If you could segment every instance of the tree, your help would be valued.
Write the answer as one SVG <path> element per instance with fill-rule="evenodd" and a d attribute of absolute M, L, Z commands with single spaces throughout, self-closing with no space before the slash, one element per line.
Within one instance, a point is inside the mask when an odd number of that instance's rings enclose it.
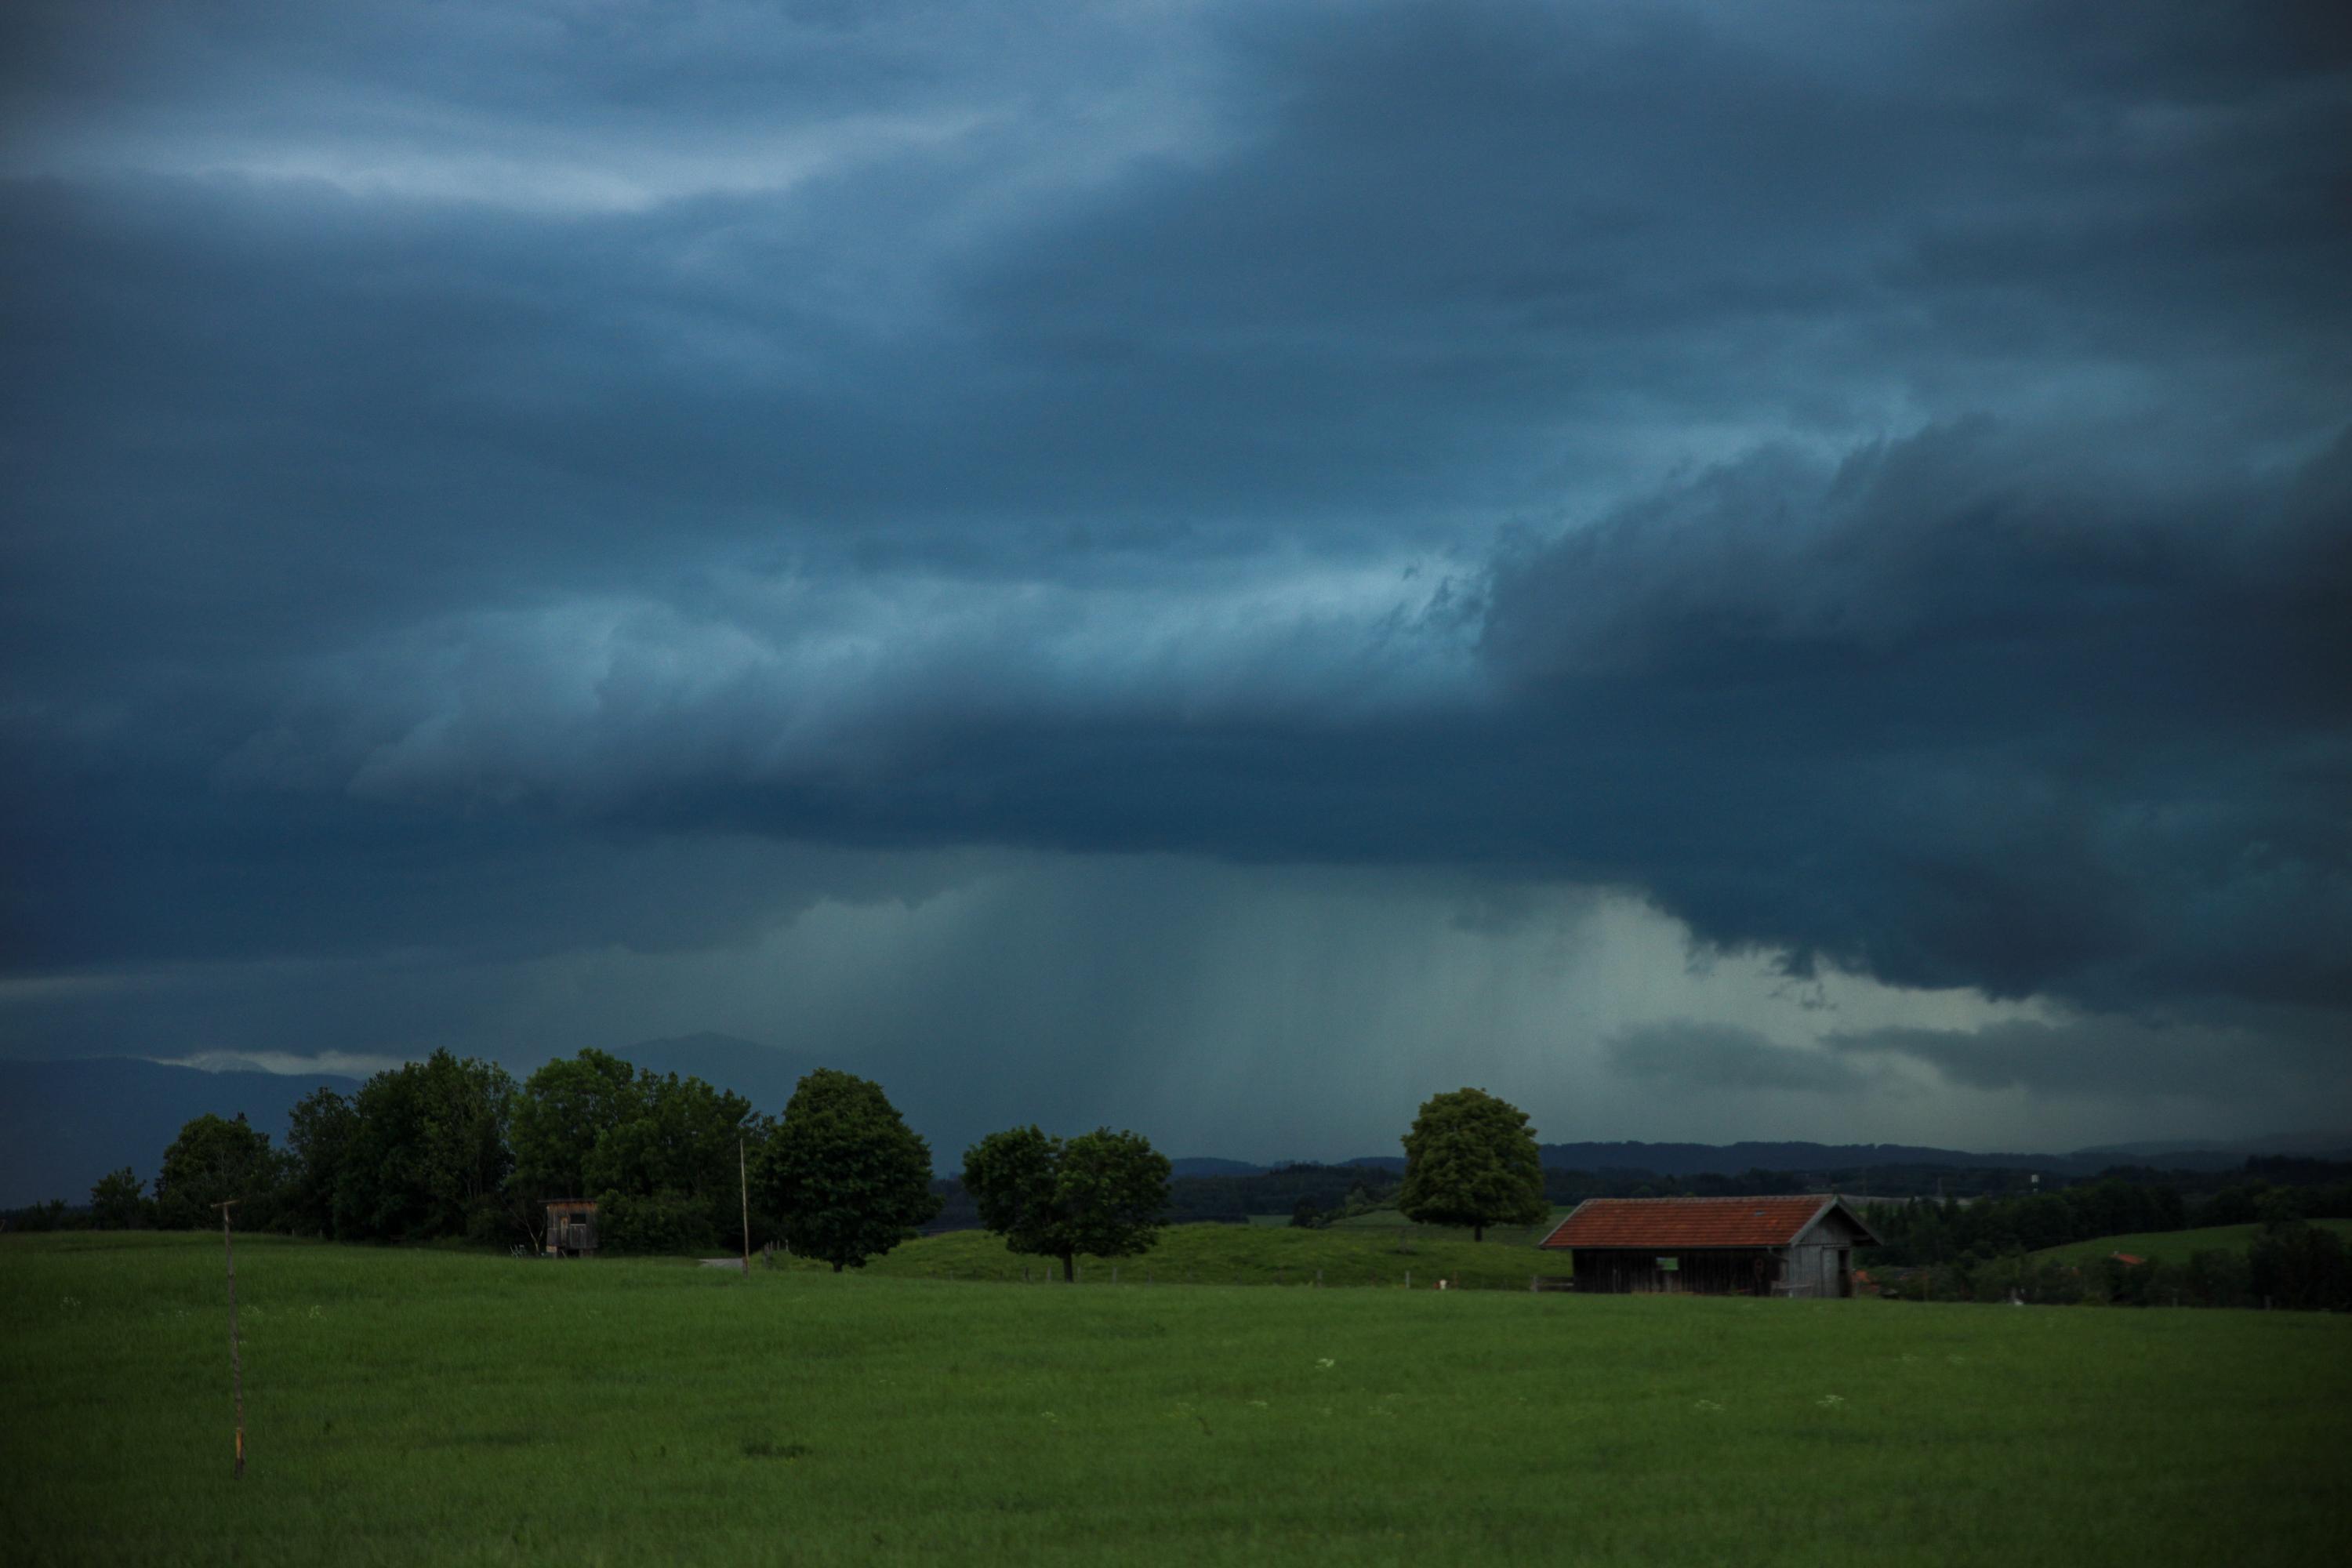
<path fill-rule="evenodd" d="M 917 1228 L 940 1212 L 940 1201 L 929 1192 L 930 1157 L 927 1142 L 908 1129 L 878 1084 L 836 1069 L 817 1069 L 801 1079 L 784 1110 L 782 1122 L 761 1153 L 760 1180 L 764 1197 L 782 1216 L 783 1234 L 793 1252 L 829 1262 L 835 1272 L 862 1264 L 919 1234 Z"/>
<path fill-rule="evenodd" d="M 91 1223 L 96 1229 L 127 1229 L 142 1227 L 148 1219 L 147 1205 L 142 1194 L 143 1184 L 128 1165 L 108 1174 L 92 1187 L 90 1201 Z"/>
<path fill-rule="evenodd" d="M 336 1235 L 335 1194 L 347 1166 L 359 1120 L 351 1100 L 323 1086 L 296 1103 L 290 1112 L 286 1154 L 287 1171 L 282 1222 L 297 1233 L 332 1237 Z"/>
<path fill-rule="evenodd" d="M 2293 1221 L 2270 1228 L 2254 1238 L 2248 1250 L 2250 1293 L 2291 1308 L 2341 1310 L 2352 1306 L 2352 1257 L 2340 1238 L 2331 1230 L 2299 1221 Z"/>
<path fill-rule="evenodd" d="M 632 1064 L 600 1050 L 583 1049 L 574 1058 L 552 1059 L 528 1077 L 516 1099 L 511 1120 L 516 1185 L 529 1200 L 586 1197 L 592 1193 L 584 1171 L 598 1141 L 610 1130 L 644 1113 L 647 1100 Z"/>
<path fill-rule="evenodd" d="M 403 1240 L 468 1236 L 486 1240 L 500 1227 L 499 1195 L 512 1160 L 505 1137 L 514 1087 L 510 1077 L 496 1065 L 436 1050 L 426 1061 L 376 1074 L 362 1085 L 352 1103 L 354 1121 L 334 1190 L 333 1216 L 337 1235 Z"/>
<path fill-rule="evenodd" d="M 511 1100 L 515 1173 L 508 1187 L 511 1222 L 531 1228 L 542 1200 L 557 1197 L 587 1197 L 598 1202 L 600 1239 L 617 1250 L 667 1252 L 709 1245 L 739 1229 L 738 1141 L 758 1149 L 766 1132 L 746 1099 L 693 1078 L 655 1074 L 602 1051 L 584 1049 L 572 1058 L 553 1059 L 530 1075 Z"/>
<path fill-rule="evenodd" d="M 1033 1126 L 992 1134 L 966 1151 L 962 1178 L 986 1228 L 1003 1236 L 1011 1251 L 1061 1259 L 1065 1280 L 1074 1279 L 1077 1254 L 1113 1258 L 1135 1255 L 1153 1246 L 1169 1201 L 1170 1162 L 1138 1133 L 1103 1129 L 1066 1141 L 1048 1137 Z"/>
<path fill-rule="evenodd" d="M 1537 1224 L 1549 1214 L 1537 1141 L 1525 1112 L 1480 1089 L 1466 1088 L 1428 1100 L 1402 1141 L 1408 1162 L 1398 1206 L 1413 1222 L 1473 1228 L 1475 1241 L 1489 1224 Z"/>
<path fill-rule="evenodd" d="M 218 1224 L 217 1205 L 226 1201 L 240 1202 L 239 1222 L 259 1229 L 270 1220 L 280 1176 L 278 1157 L 270 1150 L 268 1137 L 252 1128 L 242 1112 L 231 1121 L 208 1112 L 187 1122 L 163 1156 L 154 1184 L 158 1223 L 167 1228 L 193 1229 Z"/>

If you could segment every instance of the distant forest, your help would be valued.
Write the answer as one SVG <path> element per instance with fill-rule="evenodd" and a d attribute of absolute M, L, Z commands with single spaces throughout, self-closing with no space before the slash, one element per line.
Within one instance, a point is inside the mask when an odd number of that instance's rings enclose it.
<path fill-rule="evenodd" d="M 2124 1230 L 2165 1229 L 2253 1220 L 2263 1194 L 2274 1188 L 2300 1195 L 2270 1205 L 2309 1210 L 2303 1217 L 2352 1216 L 2352 1163 L 2254 1156 L 2230 1171 L 2163 1171 L 2144 1167 L 2115 1167 L 2095 1175 L 2049 1177 L 2037 1185 L 2026 1171 L 2011 1167 L 1879 1166 L 1820 1173 L 1750 1170 L 1736 1174 L 1669 1175 L 1644 1170 L 1546 1170 L 1546 1194 L 1555 1205 L 1571 1205 L 1590 1197 L 1744 1196 L 1836 1191 L 1874 1199 L 1971 1200 L 1965 1204 L 1924 1203 L 1920 1209 L 1979 1214 L 1989 1229 L 1981 1237 L 1957 1220 L 1936 1228 L 1923 1245 L 1937 1256 L 1903 1252 L 1894 1262 L 1942 1262 L 1978 1243 L 1997 1250 L 2011 1233 L 2034 1237 L 2031 1247 L 2053 1246 Z M 1402 1173 L 1384 1165 L 1297 1163 L 1258 1173 L 1178 1176 L 1170 1184 L 1172 1223 L 1244 1223 L 1253 1216 L 1283 1215 L 1312 1223 L 1391 1206 Z M 944 1205 L 930 1230 L 975 1228 L 978 1218 L 959 1184 L 949 1178 L 933 1184 Z M 2096 1203 L 2061 1194 L 2102 1194 Z M 1987 1201 L 2018 1199 L 2018 1208 Z"/>

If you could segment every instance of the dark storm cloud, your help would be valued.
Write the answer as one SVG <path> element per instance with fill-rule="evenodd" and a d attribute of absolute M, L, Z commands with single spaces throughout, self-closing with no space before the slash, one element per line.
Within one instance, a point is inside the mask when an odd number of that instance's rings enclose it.
<path fill-rule="evenodd" d="M 2337 8 L 1924 6 L 1876 11 L 1444 5 L 1117 12 L 517 6 L 18 8 L 9 24 L 0 321 L 8 346 L 0 607 L 7 961 L 20 970 L 418 947 L 465 954 L 727 940 L 764 913 L 743 861 L 688 849 L 656 915 L 614 894 L 668 847 L 739 835 L 854 848 L 1008 844 L 1290 861 L 1434 863 L 1640 889 L 1706 939 L 1927 984 L 2122 1005 L 2352 1006 L 2351 646 L 2350 46 Z M 768 915 L 856 873 L 845 860 L 790 879 Z"/>
<path fill-rule="evenodd" d="M 1589 790 L 1579 850 L 1597 872 L 1639 879 L 1706 937 L 1776 944 L 1911 984 L 1971 984 L 2011 995 L 2049 989 L 2100 1002 L 2210 993 L 2280 1002 L 2352 1002 L 2340 934 L 2352 927 L 2352 831 L 2341 808 L 2352 686 L 2352 440 L 2270 479 L 2185 462 L 2159 432 L 2103 446 L 2091 431 L 2015 433 L 1970 423 L 1858 453 L 1832 470 L 1767 457 L 1733 464 L 1506 565 L 1496 577 L 1486 645 L 1533 723 L 1583 739 L 1572 776 Z"/>

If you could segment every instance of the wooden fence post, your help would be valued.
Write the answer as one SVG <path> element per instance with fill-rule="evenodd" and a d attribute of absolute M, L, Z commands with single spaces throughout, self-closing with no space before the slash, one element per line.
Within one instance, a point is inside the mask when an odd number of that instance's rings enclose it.
<path fill-rule="evenodd" d="M 742 1225 L 742 1271 L 746 1281 L 750 1277 L 750 1262 L 748 1205 L 748 1176 L 742 1140 L 739 1137 L 739 1176 Z"/>
<path fill-rule="evenodd" d="M 241 1200 L 229 1200 L 219 1205 L 223 1216 L 224 1238 L 230 1331 L 229 1336 L 235 1425 L 235 1453 L 233 1479 L 241 1480 L 245 1467 L 238 1318 L 236 1296 L 230 1210 Z"/>

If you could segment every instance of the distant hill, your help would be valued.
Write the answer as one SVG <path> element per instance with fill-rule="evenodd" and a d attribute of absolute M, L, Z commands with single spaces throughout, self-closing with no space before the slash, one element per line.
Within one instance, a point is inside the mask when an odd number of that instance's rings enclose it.
<path fill-rule="evenodd" d="M 2120 1164 L 2143 1164 L 2166 1169 L 2212 1171 L 2234 1169 L 2250 1157 L 2297 1156 L 2352 1162 L 2352 1133 L 2339 1131 L 2271 1135 L 2231 1141 L 2192 1140 L 2147 1141 L 2077 1150 L 2074 1158 L 2095 1163 L 2098 1168 Z"/>
<path fill-rule="evenodd" d="M 2008 1168 L 2075 1173 L 2083 1168 L 2070 1157 L 2046 1153 L 1976 1152 L 1937 1147 L 1889 1144 L 1828 1145 L 1807 1142 L 1743 1142 L 1727 1145 L 1615 1142 L 1546 1144 L 1539 1147 L 1547 1168 L 1591 1171 L 1638 1168 L 1664 1175 L 1734 1174 L 1749 1170 L 1815 1172 L 1901 1165 L 1940 1165 Z"/>
<path fill-rule="evenodd" d="M 1664 1176 L 1734 1175 L 1750 1170 L 1814 1173 L 1900 1166 L 2011 1169 L 2082 1177 L 2121 1163 L 2190 1171 L 2219 1171 L 2238 1168 L 2251 1155 L 2306 1154 L 2321 1158 L 2352 1159 L 2352 1136 L 2315 1133 L 2193 1143 L 2181 1141 L 2106 1146 L 2067 1152 L 1984 1152 L 1937 1147 L 1892 1144 L 1830 1145 L 1808 1142 L 1742 1142 L 1727 1145 L 1630 1142 L 1548 1143 L 1538 1146 L 1547 1169 L 1592 1172 L 1644 1171 Z M 1403 1170 L 1402 1156 L 1381 1155 L 1356 1158 L 1345 1163 L 1389 1171 Z"/>
<path fill-rule="evenodd" d="M 1177 1177 L 1199 1177 L 1264 1174 L 1269 1167 L 1244 1162 L 1213 1157 L 1192 1156 L 1171 1159 L 1171 1173 Z"/>
<path fill-rule="evenodd" d="M 330 1074 L 293 1076 L 257 1071 L 209 1071 L 121 1057 L 64 1061 L 0 1061 L 0 1208 L 60 1198 L 81 1204 L 100 1176 L 128 1164 L 142 1180 L 152 1180 L 163 1152 L 188 1120 L 208 1112 L 227 1117 L 243 1111 L 252 1124 L 282 1146 L 289 1109 L 320 1086 L 351 1093 L 360 1080 Z"/>

